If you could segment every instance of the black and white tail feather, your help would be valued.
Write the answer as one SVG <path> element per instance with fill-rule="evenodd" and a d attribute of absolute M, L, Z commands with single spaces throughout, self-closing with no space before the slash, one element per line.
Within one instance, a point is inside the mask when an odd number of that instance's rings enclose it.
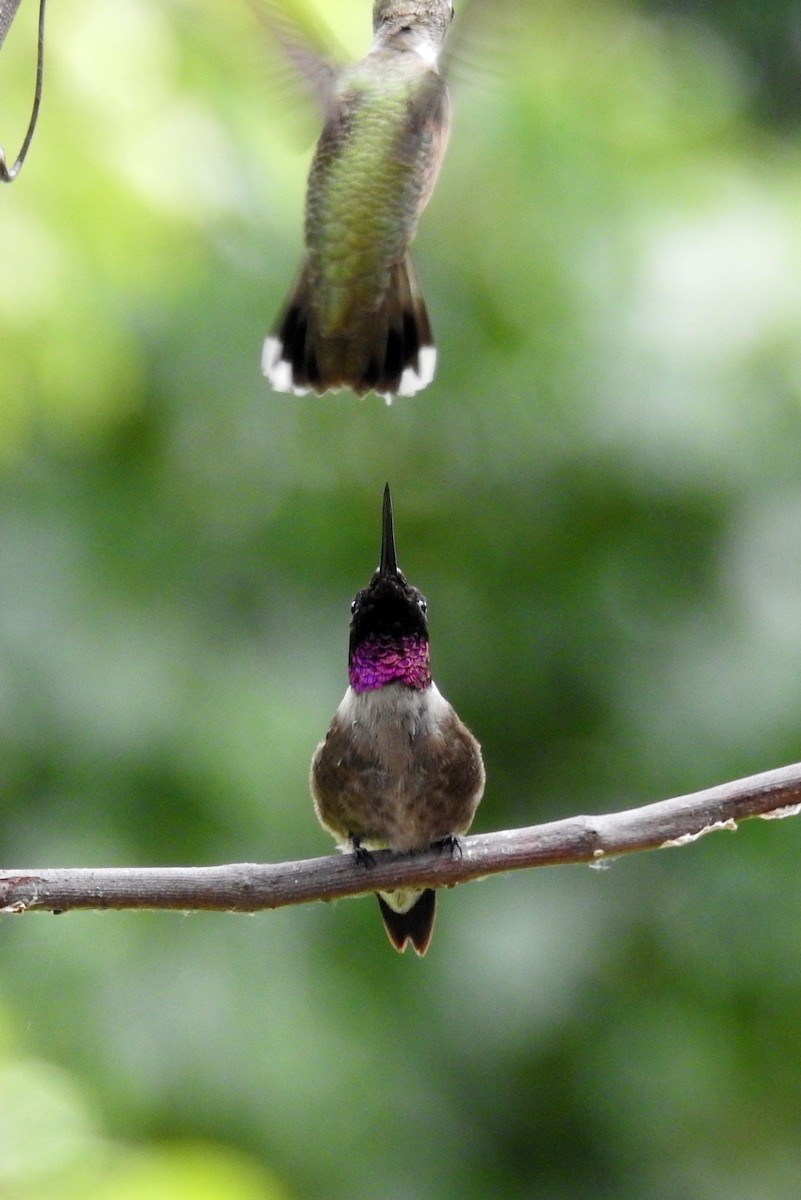
<path fill-rule="evenodd" d="M 396 903 L 395 897 L 376 893 L 385 929 L 391 943 L 398 952 L 403 953 L 409 943 L 420 957 L 426 953 L 432 936 L 436 909 L 436 892 L 432 889 L 425 889 L 421 892 L 416 893 L 417 897 L 410 906 L 403 911 L 399 911 L 387 901 L 391 899 Z"/>
<path fill-rule="evenodd" d="M 302 395 L 312 391 L 318 394 L 348 388 L 361 396 L 373 390 L 389 403 L 395 395 L 412 396 L 432 382 L 435 373 L 436 353 L 429 318 L 409 252 L 391 270 L 388 288 L 377 310 L 367 313 L 343 335 L 334 337 L 322 335 L 316 319 L 308 263 L 304 267 L 274 330 L 265 340 L 262 355 L 262 371 L 276 391 Z"/>

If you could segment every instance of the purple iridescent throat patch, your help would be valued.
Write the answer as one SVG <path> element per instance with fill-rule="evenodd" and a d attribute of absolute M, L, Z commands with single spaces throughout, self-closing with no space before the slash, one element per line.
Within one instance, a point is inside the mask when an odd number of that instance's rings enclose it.
<path fill-rule="evenodd" d="M 349 682 L 354 691 L 358 693 L 376 689 L 396 680 L 408 687 L 423 691 L 431 682 L 428 641 L 410 636 L 401 640 L 388 642 L 368 640 L 360 644 L 353 654 L 349 666 Z"/>

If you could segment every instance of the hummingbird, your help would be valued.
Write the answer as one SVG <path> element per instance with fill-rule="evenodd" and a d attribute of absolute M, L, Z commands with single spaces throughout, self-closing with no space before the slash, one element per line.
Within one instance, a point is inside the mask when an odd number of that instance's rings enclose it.
<path fill-rule="evenodd" d="M 300 33 L 288 34 L 286 20 L 262 16 L 323 106 L 324 124 L 310 167 L 305 206 L 305 254 L 300 272 L 273 331 L 264 342 L 261 368 L 275 390 L 300 394 L 348 388 L 361 395 L 373 390 L 390 402 L 394 395 L 412 395 L 433 381 L 436 357 L 430 321 L 409 252 L 419 219 L 432 194 L 451 130 L 449 94 L 437 64 L 453 17 L 452 0 L 375 0 L 373 7 L 373 42 L 363 60 L 338 69 L 299 41 Z"/>
<path fill-rule="evenodd" d="M 390 486 L 384 490 L 380 562 L 367 587 L 359 591 L 352 602 L 349 651 L 349 685 L 323 740 L 316 748 L 311 765 L 310 784 L 318 819 L 344 850 L 350 849 L 368 865 L 371 850 L 388 849 L 401 854 L 437 847 L 457 851 L 459 835 L 468 832 L 484 790 L 485 773 L 479 744 L 438 689 L 430 673 L 426 598 L 409 583 L 397 565 Z M 410 888 L 376 893 L 386 932 L 394 948 L 403 953 L 408 943 L 422 956 L 429 945 L 435 916 L 435 890 Z"/>

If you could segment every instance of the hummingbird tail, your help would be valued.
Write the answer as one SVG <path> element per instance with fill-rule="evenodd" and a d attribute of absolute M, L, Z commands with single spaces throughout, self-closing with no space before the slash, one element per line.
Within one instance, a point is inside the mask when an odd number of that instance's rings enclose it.
<path fill-rule="evenodd" d="M 434 376 L 436 355 L 429 318 L 409 253 L 391 268 L 390 281 L 384 297 L 377 309 L 359 313 L 346 333 L 328 337 L 318 326 L 308 266 L 304 267 L 274 332 L 265 340 L 262 357 L 262 371 L 276 391 L 304 394 L 312 389 L 317 394 L 348 387 L 361 396 L 372 390 L 390 400 L 395 395 L 412 395 L 429 384 Z"/>
<path fill-rule="evenodd" d="M 385 928 L 390 941 L 396 950 L 403 953 L 409 941 L 418 956 L 423 956 L 426 952 L 432 936 L 436 907 L 436 892 L 432 889 L 424 889 L 411 907 L 404 912 L 396 912 L 381 894 L 376 894 Z"/>

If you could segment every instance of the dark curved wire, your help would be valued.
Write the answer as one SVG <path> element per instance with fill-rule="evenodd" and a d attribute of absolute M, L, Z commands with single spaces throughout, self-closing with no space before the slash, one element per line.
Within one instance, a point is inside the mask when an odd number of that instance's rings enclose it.
<path fill-rule="evenodd" d="M 0 146 L 0 181 L 9 183 L 18 175 L 26 156 L 34 134 L 38 118 L 42 92 L 44 54 L 45 0 L 40 0 L 37 47 L 37 63 L 35 92 L 30 121 L 19 155 L 11 168 L 7 167 L 4 152 Z M 18 6 L 19 0 L 16 4 L 12 3 L 10 14 L 5 21 L 0 11 L 0 46 Z"/>

